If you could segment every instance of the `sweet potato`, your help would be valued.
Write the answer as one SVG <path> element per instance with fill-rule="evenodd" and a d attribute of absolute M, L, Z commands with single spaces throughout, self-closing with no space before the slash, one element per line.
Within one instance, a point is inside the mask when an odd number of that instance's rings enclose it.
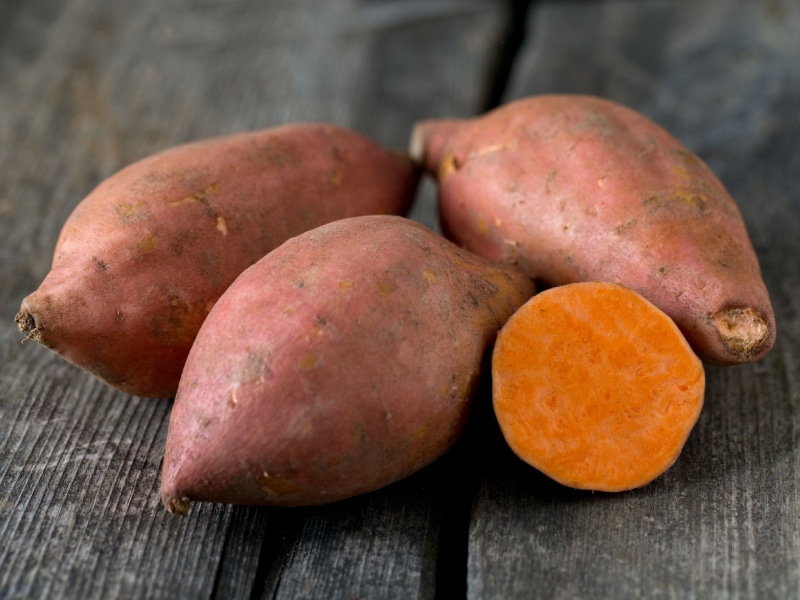
<path fill-rule="evenodd" d="M 374 490 L 412 473 L 442 455 L 461 434 L 484 358 L 500 326 L 533 292 L 533 281 L 512 267 L 493 264 L 460 248 L 421 225 L 401 217 L 371 216 L 340 220 L 292 238 L 245 271 L 218 300 L 201 328 L 187 360 L 170 419 L 162 476 L 162 499 L 169 512 L 184 513 L 191 500 L 289 506 L 326 503 Z"/>
<path fill-rule="evenodd" d="M 242 271 L 290 237 L 336 219 L 375 213 L 406 214 L 418 182 L 418 170 L 405 155 L 392 153 L 357 132 L 325 124 L 303 123 L 199 141 L 176 147 L 136 162 L 107 179 L 78 204 L 64 225 L 57 243 L 51 270 L 36 292 L 25 298 L 16 319 L 23 332 L 124 393 L 164 398 L 174 395 L 186 355 L 201 323 L 219 296 Z"/>
<path fill-rule="evenodd" d="M 513 451 L 521 458 L 555 480 L 573 488 L 614 492 L 643 486 L 659 476 L 675 462 L 702 410 L 705 378 L 702 364 L 670 317 L 635 292 L 616 283 L 586 282 L 554 287 L 533 297 L 510 318 L 498 335 L 492 358 L 493 407 L 503 434 Z"/>
<path fill-rule="evenodd" d="M 776 333 L 774 315 L 760 267 L 738 207 L 708 166 L 664 129 L 634 110 L 601 98 L 573 95 L 544 95 L 515 101 L 474 119 L 421 121 L 412 133 L 411 154 L 439 179 L 440 216 L 446 235 L 468 249 L 492 259 L 515 263 L 530 275 L 551 285 L 597 280 L 620 283 L 637 291 L 673 318 L 700 357 L 707 363 L 726 365 L 756 361 L 772 348 Z"/>

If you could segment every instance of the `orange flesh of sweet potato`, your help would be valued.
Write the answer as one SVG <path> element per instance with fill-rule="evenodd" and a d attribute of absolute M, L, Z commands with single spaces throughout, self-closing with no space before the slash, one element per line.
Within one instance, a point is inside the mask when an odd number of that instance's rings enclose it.
<path fill-rule="evenodd" d="M 51 270 L 38 289 L 24 300 L 16 318 L 21 331 L 117 389 L 140 396 L 168 397 L 174 395 L 189 347 L 214 302 L 239 273 L 290 237 L 332 220 L 367 214 L 404 214 L 410 206 L 418 179 L 417 170 L 407 157 L 393 153 L 355 132 L 324 124 L 304 123 L 204 140 L 172 148 L 134 163 L 103 182 L 78 205 L 64 225 L 56 246 Z"/>
<path fill-rule="evenodd" d="M 589 281 L 552 288 L 533 297 L 510 318 L 497 337 L 492 359 L 493 406 L 503 435 L 514 452 L 525 461 L 561 484 L 580 489 L 615 492 L 643 486 L 662 474 L 675 462 L 700 414 L 703 403 L 705 378 L 702 364 L 670 317 L 633 291 L 616 284 Z"/>
<path fill-rule="evenodd" d="M 475 119 L 424 121 L 415 126 L 410 152 L 439 180 L 440 215 L 446 236 L 482 256 L 514 263 L 531 275 L 552 285 L 596 280 L 620 283 L 637 291 L 672 317 L 702 360 L 712 364 L 736 364 L 758 360 L 772 348 L 776 333 L 774 314 L 758 261 L 736 203 L 708 167 L 668 132 L 644 116 L 611 101 L 587 96 L 547 95 L 518 100 Z"/>
<path fill-rule="evenodd" d="M 230 503 L 292 506 L 330 502 L 377 489 L 414 472 L 443 454 L 461 434 L 484 357 L 501 324 L 534 293 L 532 280 L 512 267 L 495 265 L 460 248 L 421 225 L 401 217 L 375 216 L 339 220 L 292 238 L 245 271 L 221 297 L 205 321 L 189 354 L 170 418 L 162 477 L 162 498 L 169 512 L 184 513 L 192 500 Z"/>

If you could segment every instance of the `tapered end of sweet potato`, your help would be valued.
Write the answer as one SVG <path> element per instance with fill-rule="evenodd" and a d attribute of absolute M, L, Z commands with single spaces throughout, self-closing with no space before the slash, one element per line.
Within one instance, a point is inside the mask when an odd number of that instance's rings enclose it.
<path fill-rule="evenodd" d="M 750 307 L 740 308 L 725 308 L 712 316 L 712 322 L 719 334 L 726 348 L 735 356 L 741 358 L 742 362 L 749 362 L 762 356 L 770 350 L 774 339 L 774 327 L 771 327 L 767 319 Z"/>
<path fill-rule="evenodd" d="M 431 119 L 417 122 L 413 127 L 409 142 L 408 151 L 410 157 L 416 164 L 424 168 L 430 173 L 435 174 L 439 172 L 441 163 L 445 158 L 449 141 L 465 121 L 456 119 Z"/>

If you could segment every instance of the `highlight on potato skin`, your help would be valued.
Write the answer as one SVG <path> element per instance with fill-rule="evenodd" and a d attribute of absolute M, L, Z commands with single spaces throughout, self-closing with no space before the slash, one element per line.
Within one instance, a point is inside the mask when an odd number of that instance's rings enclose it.
<path fill-rule="evenodd" d="M 554 287 L 533 297 L 511 317 L 498 335 L 492 357 L 493 408 L 505 440 L 518 457 L 553 479 L 572 488 L 610 492 L 624 491 L 647 485 L 675 463 L 702 410 L 705 386 L 704 367 L 672 320 L 667 315 L 632 290 L 614 283 L 586 282 Z"/>
<path fill-rule="evenodd" d="M 502 323 L 535 292 L 531 279 L 511 266 L 494 264 L 458 247 L 420 224 L 398 216 L 368 216 L 339 220 L 294 237 L 246 270 L 220 298 L 201 328 L 187 360 L 170 419 L 162 476 L 162 500 L 168 511 L 181 515 L 193 501 L 290 506 L 328 503 L 380 488 L 415 472 L 440 456 L 454 444 L 464 428 L 484 359 Z"/>
<path fill-rule="evenodd" d="M 126 167 L 103 182 L 78 204 L 64 225 L 56 245 L 51 270 L 37 290 L 24 299 L 16 319 L 21 331 L 120 391 L 140 396 L 173 397 L 188 350 L 198 329 L 216 300 L 239 273 L 290 237 L 335 219 L 370 214 L 406 214 L 418 183 L 418 170 L 407 156 L 392 152 L 354 131 L 322 123 L 296 123 L 259 131 L 202 140 L 171 148 Z"/>
<path fill-rule="evenodd" d="M 515 101 L 474 119 L 422 121 L 416 125 L 410 143 L 410 154 L 439 180 L 439 206 L 443 229 L 449 238 L 484 257 L 516 264 L 528 274 L 551 285 L 597 280 L 621 283 L 640 293 L 672 317 L 700 357 L 709 364 L 732 365 L 758 360 L 773 348 L 776 332 L 774 314 L 755 251 L 736 203 L 706 164 L 662 127 L 631 109 L 603 98 L 577 95 L 541 95 Z"/>

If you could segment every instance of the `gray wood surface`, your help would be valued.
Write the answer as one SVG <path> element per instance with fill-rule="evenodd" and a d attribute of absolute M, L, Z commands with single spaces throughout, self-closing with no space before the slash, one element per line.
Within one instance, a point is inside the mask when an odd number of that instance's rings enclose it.
<path fill-rule="evenodd" d="M 705 409 L 677 464 L 657 481 L 642 490 L 616 495 L 575 492 L 556 486 L 515 460 L 495 437 L 495 452 L 482 470 L 469 533 L 469 598 L 797 598 L 800 594 L 800 498 L 797 481 L 800 474 L 799 345 L 800 237 L 800 52 L 800 5 L 795 0 L 702 2 L 692 0 L 635 2 L 615 1 L 540 3 L 529 16 L 527 41 L 516 63 L 506 99 L 551 92 L 589 93 L 608 97 L 635 107 L 668 128 L 709 163 L 739 202 L 759 257 L 776 312 L 779 339 L 772 353 L 759 363 L 733 368 L 709 368 Z"/>
<path fill-rule="evenodd" d="M 181 0 L 126 3 L 95 0 L 0 0 L 0 476 L 0 598 L 365 598 L 800 598 L 800 408 L 800 199 L 800 5 L 794 0 L 543 0 L 531 2 L 526 21 L 512 21 L 510 7 L 524 8 L 526 0 Z M 431 467 L 384 490 L 328 506 L 291 509 L 195 505 L 187 517 L 172 517 L 161 507 L 157 488 L 171 401 L 136 398 L 112 391 L 33 342 L 23 344 L 13 320 L 21 299 L 45 277 L 60 227 L 76 203 L 104 178 L 138 158 L 185 140 L 296 121 L 324 120 L 357 129 L 387 146 L 405 147 L 412 122 L 423 117 L 474 115 L 490 101 L 548 92 L 590 92 L 622 101 L 659 121 L 708 161 L 740 203 L 772 294 L 779 326 L 777 347 L 761 363 L 741 367 L 708 369 L 707 406 L 681 457 L 667 474 L 642 490 L 616 495 L 579 493 L 554 484 L 510 455 L 495 426 L 484 381 L 470 428 L 459 446 Z M 425 180 L 413 217 L 437 229 L 433 184 Z M 503 94 L 505 66 L 513 66 Z"/>

